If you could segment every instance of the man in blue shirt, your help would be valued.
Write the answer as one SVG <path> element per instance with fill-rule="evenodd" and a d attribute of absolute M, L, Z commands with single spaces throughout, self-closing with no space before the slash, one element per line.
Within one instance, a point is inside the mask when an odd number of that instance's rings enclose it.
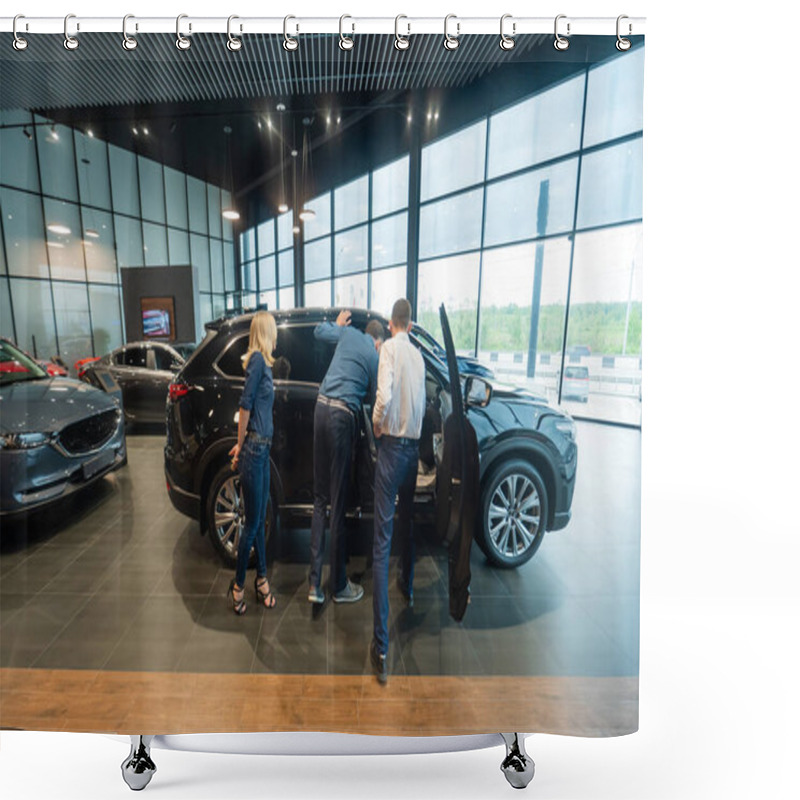
<path fill-rule="evenodd" d="M 320 587 L 324 548 L 325 510 L 330 502 L 330 572 L 329 587 L 335 603 L 357 602 L 364 595 L 363 587 L 349 580 L 346 574 L 347 549 L 344 533 L 345 515 L 354 441 L 362 402 L 369 392 L 370 400 L 375 397 L 380 347 L 385 335 L 382 324 L 375 320 L 369 321 L 365 333 L 350 326 L 350 311 L 340 311 L 335 324 L 325 321 L 315 328 L 314 334 L 317 339 L 337 345 L 333 357 L 319 391 L 314 418 L 314 506 L 311 530 L 311 546 L 308 600 L 321 605 L 325 599 Z"/>

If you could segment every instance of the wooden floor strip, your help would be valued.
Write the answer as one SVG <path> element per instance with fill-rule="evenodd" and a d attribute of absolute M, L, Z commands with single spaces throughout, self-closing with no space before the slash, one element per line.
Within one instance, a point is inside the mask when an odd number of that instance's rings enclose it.
<path fill-rule="evenodd" d="M 176 733 L 314 731 L 385 735 L 449 735 L 485 733 L 489 731 L 518 731 L 590 736 L 611 736 L 632 733 L 638 729 L 638 677 L 499 677 L 391 676 L 388 685 L 380 686 L 373 676 L 268 675 L 29 669 L 0 668 L 0 727 L 38 731 L 172 734 Z"/>

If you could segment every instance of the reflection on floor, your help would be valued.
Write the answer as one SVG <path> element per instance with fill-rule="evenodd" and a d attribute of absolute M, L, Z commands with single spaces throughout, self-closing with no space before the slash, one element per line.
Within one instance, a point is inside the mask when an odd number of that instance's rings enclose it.
<path fill-rule="evenodd" d="M 27 526 L 4 524 L 0 562 L 0 668 L 16 668 L 358 676 L 370 674 L 367 653 L 372 631 L 371 572 L 368 566 L 369 530 L 356 532 L 348 573 L 365 586 L 366 598 L 355 605 L 328 604 L 316 611 L 307 601 L 308 530 L 285 531 L 280 556 L 269 573 L 279 606 L 270 612 L 255 606 L 251 574 L 247 588 L 248 613 L 235 617 L 224 597 L 232 572 L 221 566 L 209 541 L 199 535 L 198 524 L 173 510 L 164 488 L 162 437 L 134 435 L 129 436 L 129 465 L 66 508 L 32 518 Z M 447 615 L 447 555 L 424 530 L 419 549 L 414 609 L 407 609 L 391 580 L 391 675 L 629 677 L 638 676 L 640 432 L 581 422 L 579 426 L 579 478 L 573 505 L 573 519 L 565 530 L 548 534 L 537 555 L 519 570 L 505 571 L 488 566 L 476 545 L 472 560 L 472 602 L 463 623 L 457 624 Z"/>

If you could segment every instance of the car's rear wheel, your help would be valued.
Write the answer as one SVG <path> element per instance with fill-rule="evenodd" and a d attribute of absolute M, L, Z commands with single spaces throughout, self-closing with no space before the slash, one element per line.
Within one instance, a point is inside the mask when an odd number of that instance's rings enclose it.
<path fill-rule="evenodd" d="M 490 562 L 497 566 L 512 568 L 522 565 L 532 557 L 540 546 L 544 535 L 548 509 L 546 492 L 543 480 L 536 469 L 529 463 L 521 459 L 515 459 L 502 464 L 492 472 L 484 484 L 481 497 L 482 527 L 478 542 Z"/>
<path fill-rule="evenodd" d="M 218 469 L 211 481 L 207 497 L 206 516 L 206 529 L 213 545 L 226 565 L 230 567 L 236 566 L 239 541 L 244 530 L 245 510 L 239 474 L 231 470 L 229 463 L 225 462 Z M 269 559 L 274 537 L 275 523 L 274 504 L 271 496 L 267 508 L 267 514 L 264 532 L 267 554 Z M 250 551 L 249 565 L 253 566 L 255 562 L 255 546 Z"/>

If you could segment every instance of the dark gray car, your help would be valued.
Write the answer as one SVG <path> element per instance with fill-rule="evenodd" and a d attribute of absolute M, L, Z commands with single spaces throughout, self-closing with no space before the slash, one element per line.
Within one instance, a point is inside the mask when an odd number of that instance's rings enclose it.
<path fill-rule="evenodd" d="M 80 381 L 50 376 L 30 358 L 6 341 L 0 341 L 0 513 L 4 516 L 29 511 L 65 497 L 127 463 L 123 416 L 117 400 L 111 395 Z"/>
<path fill-rule="evenodd" d="M 172 347 L 163 342 L 130 342 L 87 366 L 80 378 L 101 387 L 104 383 L 92 379 L 91 373 L 98 368 L 108 370 L 122 391 L 122 405 L 126 420 L 133 423 L 164 423 L 169 386 L 178 370 L 184 365 L 185 359 Z"/>

